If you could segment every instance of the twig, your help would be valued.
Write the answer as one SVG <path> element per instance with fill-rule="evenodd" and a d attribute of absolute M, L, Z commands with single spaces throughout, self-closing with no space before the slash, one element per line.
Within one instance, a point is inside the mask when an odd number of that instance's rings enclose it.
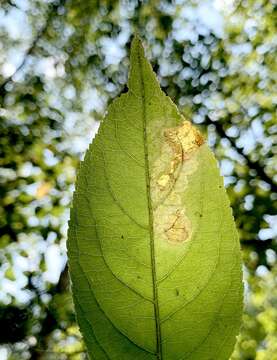
<path fill-rule="evenodd" d="M 255 170 L 256 171 L 259 178 L 264 181 L 270 185 L 273 192 L 277 192 L 277 184 L 274 183 L 272 178 L 265 172 L 263 167 L 260 165 L 258 161 L 254 161 L 249 158 L 245 153 L 244 155 L 243 149 L 238 147 L 234 139 L 230 138 L 226 133 L 223 126 L 220 122 L 215 122 L 211 121 L 208 117 L 208 124 L 213 124 L 215 127 L 217 132 L 220 136 L 221 137 L 228 139 L 232 146 L 236 149 L 237 153 L 241 155 L 245 160 L 247 164 L 248 167 Z"/>

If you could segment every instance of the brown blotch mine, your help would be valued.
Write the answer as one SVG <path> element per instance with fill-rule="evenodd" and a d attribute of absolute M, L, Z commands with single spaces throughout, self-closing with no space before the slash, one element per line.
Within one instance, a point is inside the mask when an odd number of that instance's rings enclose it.
<path fill-rule="evenodd" d="M 197 160 L 194 156 L 195 153 L 204 142 L 203 138 L 199 131 L 188 121 L 185 119 L 181 125 L 173 128 L 165 129 L 164 134 L 165 142 L 162 149 L 161 154 L 155 165 L 152 180 L 155 184 L 153 187 L 152 197 L 154 204 L 154 219 L 155 232 L 158 237 L 165 240 L 170 244 L 175 245 L 181 244 L 191 239 L 192 233 L 192 227 L 191 222 L 186 213 L 182 199 L 182 195 L 188 183 L 188 176 L 192 174 L 196 170 L 198 165 Z"/>
<path fill-rule="evenodd" d="M 173 154 L 173 159 L 171 160 L 169 168 L 166 174 L 162 174 L 157 181 L 160 190 L 164 190 L 171 182 L 175 180 L 175 175 L 178 168 L 183 162 L 185 160 L 189 159 L 194 152 L 204 143 L 204 139 L 200 132 L 194 127 L 192 125 L 189 121 L 185 120 L 180 126 L 174 128 L 170 128 L 164 131 L 164 136 L 166 141 L 172 150 Z"/>
<path fill-rule="evenodd" d="M 186 221 L 187 223 L 184 213 L 179 210 L 177 210 L 173 221 L 170 227 L 165 230 L 166 235 L 169 242 L 178 243 L 180 243 L 184 241 L 188 238 L 188 232 L 186 226 L 187 226 Z"/>

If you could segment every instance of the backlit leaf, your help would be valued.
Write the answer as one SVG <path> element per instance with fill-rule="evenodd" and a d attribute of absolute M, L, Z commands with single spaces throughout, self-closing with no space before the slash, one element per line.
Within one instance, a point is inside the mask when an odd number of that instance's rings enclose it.
<path fill-rule="evenodd" d="M 198 130 L 179 113 L 175 105 L 161 90 L 155 75 L 146 59 L 139 39 L 135 38 L 132 43 L 130 72 L 128 85 L 129 91 L 118 98 L 109 106 L 108 112 L 79 169 L 69 228 L 68 252 L 73 293 L 78 321 L 86 343 L 91 359 L 109 359 L 218 360 L 228 359 L 232 352 L 239 329 L 242 307 L 242 285 L 239 243 L 229 203 L 215 159 Z"/>

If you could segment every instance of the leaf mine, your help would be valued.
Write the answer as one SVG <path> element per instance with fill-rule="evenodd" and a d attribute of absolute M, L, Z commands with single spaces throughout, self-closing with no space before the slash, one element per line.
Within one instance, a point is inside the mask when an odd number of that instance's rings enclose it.
<path fill-rule="evenodd" d="M 191 238 L 192 230 L 190 221 L 186 214 L 182 199 L 182 195 L 188 182 L 188 176 L 192 174 L 197 168 L 197 160 L 195 154 L 199 148 L 204 142 L 202 135 L 189 121 L 185 120 L 180 126 L 164 130 L 164 143 L 162 148 L 161 155 L 153 167 L 151 194 L 154 205 L 155 213 L 155 233 L 159 239 L 165 240 L 172 244 L 180 244 Z"/>

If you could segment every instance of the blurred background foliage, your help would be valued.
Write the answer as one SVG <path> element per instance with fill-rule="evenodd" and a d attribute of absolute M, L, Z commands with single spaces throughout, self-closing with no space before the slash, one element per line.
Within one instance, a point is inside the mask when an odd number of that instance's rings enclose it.
<path fill-rule="evenodd" d="M 106 0 L 0 0 L 0 287 L 0 360 L 49 359 L 86 359 L 85 348 L 75 322 L 70 293 L 66 262 L 66 236 L 68 215 L 77 165 L 97 128 L 108 103 L 116 96 L 126 89 L 129 45 L 133 32 L 138 31 L 144 40 L 147 53 L 166 93 L 170 95 L 183 113 L 202 129 L 217 156 L 231 201 L 240 235 L 243 252 L 245 285 L 245 310 L 241 332 L 232 360 L 277 360 L 277 274 L 276 251 L 277 219 L 276 170 L 277 36 L 277 2 L 273 0 L 159 0 L 148 1 Z"/>

